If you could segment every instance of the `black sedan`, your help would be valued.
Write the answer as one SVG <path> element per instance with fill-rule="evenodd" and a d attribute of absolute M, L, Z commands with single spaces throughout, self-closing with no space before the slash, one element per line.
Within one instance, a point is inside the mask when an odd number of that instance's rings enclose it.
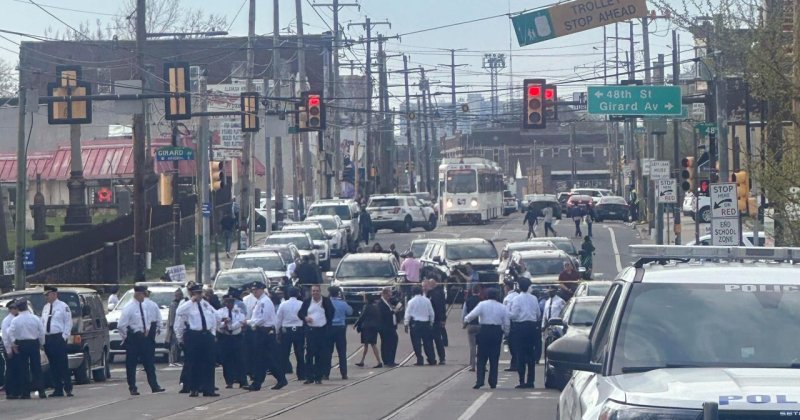
<path fill-rule="evenodd" d="M 629 217 L 629 207 L 624 198 L 615 196 L 607 196 L 601 198 L 594 208 L 595 214 L 595 219 L 598 223 L 604 220 L 613 220 L 628 221 Z"/>
<path fill-rule="evenodd" d="M 564 309 L 561 318 L 550 318 L 544 333 L 545 379 L 545 388 L 563 389 L 573 372 L 557 369 L 549 363 L 546 349 L 551 344 L 565 335 L 581 334 L 588 335 L 603 301 L 604 297 L 595 296 L 573 297 Z"/>

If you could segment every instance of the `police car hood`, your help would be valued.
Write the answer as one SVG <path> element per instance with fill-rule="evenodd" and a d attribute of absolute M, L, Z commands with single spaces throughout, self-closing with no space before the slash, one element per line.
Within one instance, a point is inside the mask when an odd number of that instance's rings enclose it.
<path fill-rule="evenodd" d="M 676 369 L 658 369 L 643 373 L 633 373 L 614 376 L 609 378 L 614 386 L 625 394 L 617 400 L 632 405 L 700 409 L 704 402 L 718 402 L 720 410 L 800 410 L 800 369 L 722 368 L 678 368 Z"/>

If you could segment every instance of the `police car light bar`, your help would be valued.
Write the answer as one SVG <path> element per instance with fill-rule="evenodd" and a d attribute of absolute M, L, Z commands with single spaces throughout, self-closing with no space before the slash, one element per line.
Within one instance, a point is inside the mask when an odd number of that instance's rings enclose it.
<path fill-rule="evenodd" d="M 629 245 L 630 251 L 633 257 L 648 259 L 712 259 L 785 261 L 789 260 L 800 261 L 800 248 L 778 247 L 735 247 L 701 246 L 659 245 Z"/>

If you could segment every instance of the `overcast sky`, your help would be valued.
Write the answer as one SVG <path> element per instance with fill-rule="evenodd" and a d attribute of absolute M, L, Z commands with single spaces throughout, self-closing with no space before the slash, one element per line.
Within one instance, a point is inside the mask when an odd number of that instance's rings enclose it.
<path fill-rule="evenodd" d="M 408 33 L 426 29 L 540 7 L 552 2 L 548 0 L 341 0 L 350 3 L 358 1 L 362 8 L 347 7 L 342 10 L 340 19 L 347 37 L 357 39 L 365 34 L 360 27 L 346 28 L 349 22 L 362 22 L 367 15 L 375 22 L 388 20 L 392 26 L 377 26 L 373 32 L 388 35 L 404 34 L 401 39 L 388 41 L 388 54 L 410 53 L 412 66 L 438 70 L 431 74 L 431 79 L 442 83 L 432 87 L 432 91 L 449 90 L 450 77 L 449 68 L 438 66 L 450 63 L 450 49 L 465 49 L 456 53 L 456 64 L 467 64 L 456 71 L 458 92 L 488 90 L 490 76 L 482 67 L 482 54 L 493 52 L 507 54 L 507 68 L 501 73 L 500 84 L 504 88 L 514 79 L 518 85 L 523 78 L 543 77 L 553 82 L 564 82 L 558 90 L 561 96 L 573 90 L 585 91 L 585 85 L 602 84 L 604 80 L 582 81 L 583 78 L 602 76 L 603 48 L 603 32 L 600 28 L 519 48 L 507 16 L 413 34 Z M 67 24 L 77 27 L 81 22 L 112 21 L 127 0 L 71 0 L 67 2 L 52 0 L 33 0 Z M 3 12 L 0 16 L 0 29 L 43 35 L 48 27 L 64 31 L 67 27 L 27 0 L 3 0 Z M 247 35 L 247 0 L 181 0 L 184 6 L 227 16 L 230 35 Z M 330 30 L 328 25 L 332 25 L 331 10 L 325 7 L 311 8 L 313 2 L 330 4 L 330 0 L 302 0 L 306 33 L 318 33 Z M 658 53 L 670 54 L 672 24 L 664 20 L 656 20 L 650 28 L 653 60 Z M 256 34 L 270 34 L 272 30 L 272 1 L 257 0 Z M 11 35 L 3 35 L 9 39 L 0 38 L 0 59 L 17 62 L 18 42 L 29 39 Z M 294 26 L 295 13 L 293 0 L 281 0 L 281 27 Z M 637 21 L 635 28 L 637 66 L 642 66 L 641 27 Z M 345 53 L 345 60 L 364 60 L 363 44 Z M 615 59 L 615 39 L 608 39 L 607 44 L 610 66 Z M 402 69 L 402 57 L 389 58 L 389 70 Z M 620 60 L 624 60 L 629 45 L 627 40 L 620 40 Z M 690 39 L 681 39 L 684 60 L 689 56 Z M 628 23 L 619 26 L 620 37 L 628 37 Z M 395 74 L 389 84 L 402 83 L 402 75 Z M 615 26 L 607 27 L 609 38 L 614 36 Z M 501 91 L 501 100 L 508 95 L 508 91 Z M 393 87 L 394 94 L 401 95 L 401 90 Z M 399 105 L 399 100 L 393 100 L 392 107 Z M 449 102 L 449 95 L 439 100 Z"/>

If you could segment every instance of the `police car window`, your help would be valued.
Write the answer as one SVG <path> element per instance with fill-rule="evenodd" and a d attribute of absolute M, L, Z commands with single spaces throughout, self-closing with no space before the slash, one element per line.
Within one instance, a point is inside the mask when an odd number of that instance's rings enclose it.
<path fill-rule="evenodd" d="M 616 307 L 622 291 L 622 286 L 619 284 L 615 284 L 602 304 L 600 312 L 597 317 L 590 335 L 592 343 L 593 354 L 591 361 L 597 364 L 602 363 L 606 352 L 606 346 L 609 340 L 610 328 L 611 321 L 614 315 Z"/>
<path fill-rule="evenodd" d="M 644 370 L 668 366 L 773 367 L 800 367 L 800 285 L 789 286 L 771 285 L 765 280 L 760 284 L 677 284 L 639 283 L 632 287 L 619 327 L 611 374 Z M 779 328 L 779 333 L 765 325 Z"/>
<path fill-rule="evenodd" d="M 576 301 L 572 308 L 569 318 L 569 325 L 592 325 L 599 311 L 602 301 Z"/>

